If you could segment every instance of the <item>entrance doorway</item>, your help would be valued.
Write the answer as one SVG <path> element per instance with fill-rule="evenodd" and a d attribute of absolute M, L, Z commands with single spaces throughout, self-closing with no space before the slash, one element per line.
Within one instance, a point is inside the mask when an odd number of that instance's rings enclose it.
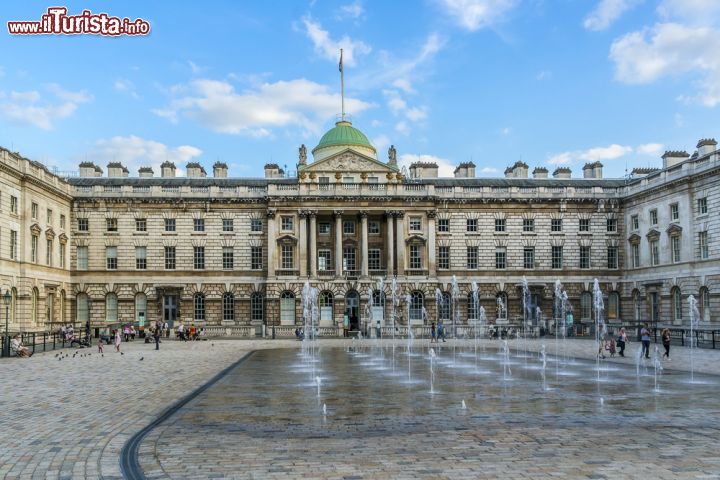
<path fill-rule="evenodd" d="M 349 291 L 345 296 L 345 313 L 348 317 L 349 321 L 349 327 L 351 331 L 359 330 L 359 294 L 355 291 Z"/>
<path fill-rule="evenodd" d="M 659 312 L 659 298 L 657 292 L 650 292 L 650 307 L 651 305 L 650 319 L 653 326 L 657 324 Z"/>
<path fill-rule="evenodd" d="M 177 319 L 178 309 L 178 299 L 177 295 L 163 295 L 163 320 L 168 323 L 170 329 L 173 329 L 174 325 L 174 321 Z"/>

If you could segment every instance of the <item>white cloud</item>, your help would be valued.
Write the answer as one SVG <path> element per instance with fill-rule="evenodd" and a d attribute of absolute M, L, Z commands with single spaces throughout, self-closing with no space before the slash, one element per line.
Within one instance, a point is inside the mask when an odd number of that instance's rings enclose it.
<path fill-rule="evenodd" d="M 386 136 L 386 135 L 382 134 L 373 139 L 372 143 L 378 152 L 381 152 L 385 150 L 391 143 L 390 139 Z"/>
<path fill-rule="evenodd" d="M 449 160 L 432 155 L 424 154 L 413 154 L 410 153 L 406 154 L 401 154 L 398 159 L 398 163 L 401 168 L 405 166 L 408 170 L 413 162 L 435 162 L 438 166 L 438 177 L 453 177 L 454 175 L 455 166 Z"/>
<path fill-rule="evenodd" d="M 665 18 L 680 18 L 694 24 L 707 24 L 718 20 L 718 16 L 720 16 L 720 3 L 716 0 L 663 0 L 659 5 L 657 9 L 659 15 Z"/>
<path fill-rule="evenodd" d="M 554 165 L 566 165 L 578 161 L 593 162 L 607 160 L 613 160 L 629 154 L 634 151 L 633 147 L 614 144 L 604 147 L 595 147 L 585 150 L 568 151 L 553 155 L 549 157 L 547 163 Z"/>
<path fill-rule="evenodd" d="M 572 152 L 562 152 L 564 153 L 557 154 L 550 157 L 547 162 L 548 164 L 557 165 L 563 165 L 571 163 L 573 159 Z"/>
<path fill-rule="evenodd" d="M 56 84 L 49 84 L 44 87 L 54 98 L 49 100 L 43 98 L 42 94 L 35 90 L 22 92 L 11 91 L 9 95 L 4 92 L 0 91 L 0 99 L 8 99 L 0 104 L 0 116 L 10 122 L 14 123 L 32 125 L 44 130 L 51 130 L 55 121 L 69 117 L 74 113 L 80 104 L 91 101 L 93 96 L 84 91 L 73 92 L 65 90 Z"/>
<path fill-rule="evenodd" d="M 220 133 L 249 135 L 259 137 L 271 135 L 273 127 L 282 127 L 293 126 L 302 128 L 306 133 L 319 134 L 322 124 L 337 113 L 341 103 L 339 93 L 334 93 L 326 86 L 304 79 L 266 83 L 250 90 L 239 92 L 230 83 L 214 80 L 200 79 L 174 89 L 175 97 L 167 107 L 155 110 L 154 113 L 176 123 L 182 116 L 193 119 L 202 125 Z M 368 103 L 354 98 L 345 97 L 345 103 L 347 112 L 357 114 L 372 106 Z"/>
<path fill-rule="evenodd" d="M 427 119 L 427 107 L 423 106 L 418 107 L 414 107 L 408 108 L 405 112 L 405 116 L 410 120 L 414 122 L 418 122 Z"/>
<path fill-rule="evenodd" d="M 117 136 L 107 139 L 97 140 L 94 146 L 88 153 L 88 158 L 103 166 L 107 163 L 113 161 L 120 162 L 128 168 L 132 175 L 136 175 L 138 167 L 145 166 L 152 166 L 156 175 L 160 173 L 160 165 L 167 160 L 175 163 L 179 169 L 184 169 L 185 163 L 190 161 L 203 154 L 199 148 L 188 145 L 183 145 L 176 147 L 170 147 L 162 143 L 132 135 L 129 136 Z"/>
<path fill-rule="evenodd" d="M 692 99 L 710 107 L 720 104 L 720 58 L 717 54 L 720 49 L 720 31 L 707 27 L 691 27 L 674 23 L 663 23 L 642 31 L 632 32 L 613 42 L 610 52 L 610 57 L 615 63 L 616 71 L 615 75 L 618 80 L 630 84 L 647 84 L 665 76 L 672 76 L 689 73 L 700 78 L 696 83 L 701 92 Z"/>
<path fill-rule="evenodd" d="M 541 81 L 549 79 L 552 77 L 552 72 L 545 70 L 539 72 L 536 76 L 536 80 Z"/>
<path fill-rule="evenodd" d="M 659 143 L 650 143 L 646 144 L 639 145 L 636 149 L 636 153 L 644 155 L 658 156 L 662 153 L 664 149 L 664 145 Z"/>
<path fill-rule="evenodd" d="M 199 65 L 192 61 L 188 60 L 188 66 L 190 67 L 192 74 L 197 75 L 201 73 L 205 70 L 205 67 L 203 67 Z"/>
<path fill-rule="evenodd" d="M 344 19 L 348 18 L 353 19 L 357 19 L 361 17 L 364 13 L 364 8 L 361 1 L 357 0 L 354 2 L 349 4 L 343 5 L 337 10 L 336 18 L 340 19 Z"/>
<path fill-rule="evenodd" d="M 586 29 L 596 31 L 605 30 L 624 13 L 638 4 L 642 0 L 600 0 L 595 8 L 584 20 L 583 25 Z"/>
<path fill-rule="evenodd" d="M 371 47 L 361 41 L 357 41 L 353 40 L 346 35 L 338 40 L 332 39 L 328 31 L 323 29 L 320 23 L 313 21 L 310 17 L 306 16 L 302 18 L 306 34 L 313 43 L 317 54 L 328 60 L 339 62 L 340 49 L 343 48 L 343 64 L 346 68 L 355 66 L 357 56 L 368 55 L 371 51 Z"/>
<path fill-rule="evenodd" d="M 410 107 L 397 90 L 384 90 L 382 92 L 386 99 L 387 105 L 392 114 L 396 116 L 402 116 L 406 119 L 415 123 L 420 122 L 426 119 L 428 115 L 428 110 L 426 106 L 418 106 Z M 409 132 L 409 128 L 404 120 L 402 123 L 402 128 L 397 130 L 407 134 Z"/>
<path fill-rule="evenodd" d="M 395 126 L 395 130 L 400 133 L 405 135 L 409 134 L 410 130 L 410 129 L 405 121 L 399 121 Z"/>
<path fill-rule="evenodd" d="M 503 136 L 506 136 L 510 134 L 511 132 L 511 128 L 509 127 L 504 127 L 506 128 L 502 128 L 500 132 Z"/>
<path fill-rule="evenodd" d="M 393 84 L 393 86 L 403 91 L 408 94 L 412 94 L 416 93 L 410 82 L 406 79 L 396 79 L 392 84 Z"/>
<path fill-rule="evenodd" d="M 470 31 L 475 31 L 479 29 L 488 27 L 502 20 L 506 14 L 518 4 L 518 0 L 440 0 L 440 4 L 445 10 L 447 14 L 453 18 L 463 28 Z"/>
<path fill-rule="evenodd" d="M 499 172 L 499 170 L 497 168 L 493 167 L 482 167 L 484 168 L 480 169 L 480 173 L 487 174 L 494 174 Z"/>
<path fill-rule="evenodd" d="M 130 95 L 133 99 L 140 99 L 139 95 L 136 93 L 134 84 L 130 80 L 124 79 L 118 79 L 114 82 L 113 86 L 116 91 Z"/>

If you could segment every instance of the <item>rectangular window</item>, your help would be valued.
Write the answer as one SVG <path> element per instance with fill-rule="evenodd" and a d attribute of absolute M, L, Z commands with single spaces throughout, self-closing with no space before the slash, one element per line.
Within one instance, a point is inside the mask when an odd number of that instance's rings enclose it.
<path fill-rule="evenodd" d="M 670 205 L 670 217 L 671 221 L 675 221 L 679 220 L 679 205 L 676 203 Z"/>
<path fill-rule="evenodd" d="M 701 259 L 708 259 L 709 257 L 708 235 L 708 231 L 699 232 L 699 251 Z"/>
<path fill-rule="evenodd" d="M 478 230 L 478 220 L 476 219 L 467 219 L 466 222 L 466 231 L 469 232 L 477 232 Z"/>
<path fill-rule="evenodd" d="M 345 184 L 350 184 L 354 183 L 354 178 L 351 176 L 345 176 L 344 178 L 343 176 L 342 182 Z"/>
<path fill-rule="evenodd" d="M 53 248 L 53 240 L 47 239 L 46 242 L 46 265 L 51 266 L 52 266 L 53 262 L 52 263 L 53 254 L 52 256 Z"/>
<path fill-rule="evenodd" d="M 106 228 L 107 232 L 117 232 L 118 230 L 118 222 L 116 218 L 106 218 Z"/>
<path fill-rule="evenodd" d="M 164 246 L 165 268 L 167 270 L 176 270 L 176 247 L 172 246 Z"/>
<path fill-rule="evenodd" d="M 195 270 L 205 270 L 205 248 L 202 246 L 194 246 L 194 252 L 193 265 Z"/>
<path fill-rule="evenodd" d="M 703 197 L 704 198 L 698 198 L 697 200 L 697 204 L 698 214 L 701 215 L 706 214 L 708 213 L 707 204 L 707 198 Z"/>
<path fill-rule="evenodd" d="M 291 216 L 282 216 L 281 219 L 281 227 L 282 231 L 292 231 L 293 229 L 293 217 Z"/>
<path fill-rule="evenodd" d="M 631 218 L 631 229 L 635 231 L 639 230 L 639 216 L 637 215 L 632 215 Z"/>
<path fill-rule="evenodd" d="M 18 197 L 14 196 L 10 196 L 10 212 L 14 214 L 18 214 Z"/>
<path fill-rule="evenodd" d="M 617 231 L 617 219 L 615 218 L 607 218 L 606 223 L 606 228 L 607 232 L 612 233 L 616 233 Z"/>
<path fill-rule="evenodd" d="M 348 270 L 352 271 L 356 270 L 356 253 L 355 248 L 350 246 L 343 247 L 343 270 L 348 272 Z"/>
<path fill-rule="evenodd" d="M 117 270 L 117 246 L 107 246 L 106 249 L 106 270 Z"/>
<path fill-rule="evenodd" d="M 551 232 L 562 232 L 562 228 L 563 220 L 561 219 L 554 218 L 552 219 L 551 220 Z"/>
<path fill-rule="evenodd" d="M 65 229 L 66 227 L 66 216 L 62 214 L 60 216 L 60 227 L 61 229 Z"/>
<path fill-rule="evenodd" d="M 319 234 L 322 235 L 329 235 L 331 230 L 331 224 L 326 222 L 322 222 L 318 224 Z"/>
<path fill-rule="evenodd" d="M 582 232 L 589 232 L 590 230 L 590 219 L 585 218 L 581 218 L 580 220 L 579 218 L 579 231 Z"/>
<path fill-rule="evenodd" d="M 52 224 L 52 219 L 53 213 L 52 209 L 47 209 L 46 214 L 46 222 L 48 225 Z"/>
<path fill-rule="evenodd" d="M 289 270 L 294 268 L 294 251 L 293 246 L 289 245 L 283 245 L 281 252 L 281 268 Z"/>
<path fill-rule="evenodd" d="M 139 232 L 146 232 L 147 230 L 147 220 L 144 218 L 136 218 L 135 221 L 136 231 Z"/>
<path fill-rule="evenodd" d="M 78 231 L 82 231 L 86 232 L 89 231 L 89 220 L 86 218 L 78 218 L 77 221 Z"/>
<path fill-rule="evenodd" d="M 657 225 L 658 223 L 658 219 L 657 210 L 655 209 L 651 209 L 649 213 L 650 219 L 650 223 L 653 225 Z"/>
<path fill-rule="evenodd" d="M 381 270 L 381 253 L 380 249 L 368 249 L 368 266 L 369 270 Z"/>
<path fill-rule="evenodd" d="M 506 220 L 504 219 L 495 219 L 495 232 L 499 232 L 501 233 L 506 231 Z"/>
<path fill-rule="evenodd" d="M 422 267 L 421 249 L 419 245 L 410 245 L 410 269 L 421 269 Z"/>
<path fill-rule="evenodd" d="M 373 185 L 378 184 L 379 182 L 379 177 L 373 176 L 369 176 L 367 179 L 368 184 Z"/>
<path fill-rule="evenodd" d="M 176 219 L 172 218 L 167 218 L 164 220 L 165 230 L 167 232 L 175 232 L 176 230 Z"/>
<path fill-rule="evenodd" d="M 536 231 L 534 229 L 535 225 L 534 223 L 534 219 L 529 219 L 525 218 L 527 219 L 523 219 L 523 232 L 530 233 L 528 232 L 532 232 Z"/>
<path fill-rule="evenodd" d="M 330 178 L 328 177 L 320 176 L 322 177 L 318 177 L 318 182 L 320 191 L 321 190 L 328 190 L 329 186 Z"/>
<path fill-rule="evenodd" d="M 523 252 L 523 265 L 525 269 L 534 269 L 535 265 L 535 251 L 534 247 L 524 247 Z"/>
<path fill-rule="evenodd" d="M 13 261 L 18 259 L 18 246 L 17 231 L 11 229 L 10 234 L 10 257 Z"/>
<path fill-rule="evenodd" d="M 138 270 L 147 270 L 147 247 L 143 246 L 135 246 L 136 268 Z"/>
<path fill-rule="evenodd" d="M 77 270 L 81 270 L 83 271 L 88 269 L 88 246 L 77 246 Z"/>
<path fill-rule="evenodd" d="M 442 232 L 445 233 L 449 232 L 449 219 L 445 218 L 438 219 L 437 227 L 438 231 L 438 232 Z"/>
<path fill-rule="evenodd" d="M 439 246 L 438 252 L 437 265 L 438 269 L 449 270 L 450 266 L 450 246 Z"/>
<path fill-rule="evenodd" d="M 681 250 L 680 252 L 681 244 L 681 237 L 676 235 L 671 237 L 671 247 L 672 259 L 673 263 L 677 263 L 681 261 Z"/>
<path fill-rule="evenodd" d="M 563 269 L 563 246 L 552 246 L 551 256 L 552 268 L 555 269 Z"/>
<path fill-rule="evenodd" d="M 226 219 L 222 219 L 222 231 L 225 232 L 233 232 L 234 230 L 234 220 L 225 218 Z M 251 222 L 251 231 L 258 231 L 256 230 L 255 229 L 255 221 L 261 219 L 252 219 Z M 262 226 L 260 224 L 260 231 L 262 230 Z"/>
<path fill-rule="evenodd" d="M 35 220 L 37 220 L 38 212 L 38 204 L 34 202 L 32 202 L 31 207 L 31 218 Z"/>
<path fill-rule="evenodd" d="M 618 246 L 607 246 L 607 269 L 618 269 Z"/>
<path fill-rule="evenodd" d="M 507 265 L 507 255 L 505 247 L 497 247 L 495 253 L 496 269 L 506 269 Z"/>
<path fill-rule="evenodd" d="M 421 231 L 422 227 L 422 221 L 420 217 L 410 217 L 409 223 L 410 231 L 416 232 Z"/>
<path fill-rule="evenodd" d="M 234 248 L 231 246 L 223 246 L 222 249 L 222 265 L 224 270 L 233 270 L 234 266 Z"/>
<path fill-rule="evenodd" d="M 60 268 L 65 268 L 66 249 L 66 245 L 61 243 L 60 245 L 59 243 L 59 254 Z"/>
<path fill-rule="evenodd" d="M 478 268 L 478 246 L 467 246 L 467 269 L 474 270 Z"/>
<path fill-rule="evenodd" d="M 251 270 L 263 270 L 263 246 L 251 246 Z"/>
<path fill-rule="evenodd" d="M 591 268 L 591 247 L 587 246 L 581 246 L 579 254 L 579 268 L 583 269 L 587 269 Z"/>
<path fill-rule="evenodd" d="M 193 221 L 193 231 L 196 232 L 204 232 L 205 230 L 205 225 L 204 218 L 194 218 Z"/>
<path fill-rule="evenodd" d="M 346 235 L 354 235 L 355 233 L 355 223 L 354 221 L 346 220 L 347 221 L 343 221 L 343 234 Z"/>
<path fill-rule="evenodd" d="M 36 235 L 32 235 L 31 238 L 31 262 L 33 263 L 37 263 L 38 240 L 38 238 Z"/>
<path fill-rule="evenodd" d="M 332 269 L 331 258 L 331 250 L 318 250 L 318 269 L 321 271 L 327 271 Z"/>
<path fill-rule="evenodd" d="M 654 240 L 650 242 L 651 258 L 651 264 L 652 266 L 656 266 L 660 264 L 659 245 L 659 244 L 658 240 Z"/>
<path fill-rule="evenodd" d="M 637 243 L 631 245 L 632 257 L 632 262 L 633 268 L 639 268 L 640 266 L 640 245 Z"/>
<path fill-rule="evenodd" d="M 251 231 L 254 232 L 262 232 L 263 230 L 263 220 L 259 218 L 256 218 L 251 220 Z M 232 221 L 231 219 L 231 225 L 230 225 L 232 228 Z"/>
<path fill-rule="evenodd" d="M 368 230 L 369 234 L 374 235 L 379 235 L 380 233 L 380 223 L 376 221 L 370 221 L 368 224 Z"/>

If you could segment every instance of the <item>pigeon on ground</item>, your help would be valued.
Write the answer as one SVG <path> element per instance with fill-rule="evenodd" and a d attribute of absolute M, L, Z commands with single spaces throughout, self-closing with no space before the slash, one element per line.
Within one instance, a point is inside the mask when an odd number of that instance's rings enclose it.
<path fill-rule="evenodd" d="M 100 356 L 104 358 L 104 354 L 100 354 L 102 355 Z"/>
<path fill-rule="evenodd" d="M 120 352 L 122 356 L 123 354 L 124 356 L 124 352 Z"/>
<path fill-rule="evenodd" d="M 138 360 L 141 361 L 145 360 L 144 359 L 144 357 L 142 357 Z"/>
<path fill-rule="evenodd" d="M 59 360 L 57 361 L 61 361 L 62 359 L 62 357 L 61 357 L 57 359 Z"/>

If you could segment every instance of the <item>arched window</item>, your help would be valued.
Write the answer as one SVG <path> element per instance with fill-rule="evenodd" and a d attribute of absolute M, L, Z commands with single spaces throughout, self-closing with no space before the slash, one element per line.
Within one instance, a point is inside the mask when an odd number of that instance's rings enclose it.
<path fill-rule="evenodd" d="M 89 318 L 89 299 L 87 293 L 80 293 L 76 295 L 77 322 L 81 324 L 81 325 L 85 325 Z"/>
<path fill-rule="evenodd" d="M 581 319 L 584 320 L 588 320 L 592 319 L 592 296 L 590 292 L 585 291 L 581 293 L 580 297 L 580 301 Z"/>
<path fill-rule="evenodd" d="M 280 319 L 282 325 L 295 325 L 295 297 L 293 293 L 289 291 L 285 291 L 281 293 L 280 302 Z"/>
<path fill-rule="evenodd" d="M 31 319 L 34 325 L 38 325 L 38 300 L 39 294 L 38 289 L 34 287 L 32 290 L 31 307 Z"/>
<path fill-rule="evenodd" d="M 222 297 L 223 317 L 223 321 L 234 321 L 235 317 L 234 299 L 234 295 L 230 292 L 225 292 Z M 204 298 L 203 300 L 203 310 L 204 308 Z"/>
<path fill-rule="evenodd" d="M 203 294 L 199 292 L 194 294 L 193 301 L 194 320 L 198 321 L 205 321 L 205 298 Z"/>
<path fill-rule="evenodd" d="M 633 302 L 633 318 L 634 322 L 639 323 L 641 320 L 641 298 L 639 290 L 635 289 L 632 294 Z"/>
<path fill-rule="evenodd" d="M 319 298 L 320 316 L 320 321 L 328 323 L 332 323 L 333 317 L 333 294 L 328 291 L 322 291 Z"/>
<path fill-rule="evenodd" d="M 680 289 L 677 287 L 673 287 L 671 291 L 671 297 L 673 316 L 673 322 L 676 324 L 682 324 L 682 297 Z"/>
<path fill-rule="evenodd" d="M 261 292 L 256 292 L 251 295 L 251 320 L 256 321 L 263 321 L 264 317 L 264 313 L 263 296 Z"/>
<path fill-rule="evenodd" d="M 451 318 L 451 307 L 452 309 L 451 301 L 451 297 L 449 293 L 443 291 L 442 296 L 442 301 L 440 305 L 438 305 L 438 318 L 446 321 Z"/>
<path fill-rule="evenodd" d="M 475 320 L 478 318 L 479 298 L 479 292 L 477 302 L 475 299 L 472 292 L 469 292 L 467 299 L 467 316 L 468 320 Z"/>
<path fill-rule="evenodd" d="M 141 292 L 136 294 L 135 299 L 135 320 L 138 324 L 144 326 L 146 318 L 147 306 L 147 296 Z"/>
<path fill-rule="evenodd" d="M 615 320 L 619 319 L 620 315 L 620 297 L 618 292 L 610 292 L 608 296 L 608 303 L 607 316 L 608 320 Z"/>
<path fill-rule="evenodd" d="M 118 302 L 117 295 L 111 292 L 106 295 L 106 321 L 111 323 L 113 322 L 117 322 L 118 318 Z"/>
<path fill-rule="evenodd" d="M 706 287 L 700 287 L 700 300 L 699 304 L 700 308 L 700 319 L 704 322 L 710 322 L 710 298 L 709 289 Z"/>
<path fill-rule="evenodd" d="M 424 296 L 422 292 L 418 291 L 411 292 L 410 305 L 410 311 L 409 313 L 411 322 L 423 323 L 423 318 Z"/>
<path fill-rule="evenodd" d="M 496 319 L 503 320 L 508 320 L 508 297 L 506 292 L 499 292 L 496 296 Z"/>

